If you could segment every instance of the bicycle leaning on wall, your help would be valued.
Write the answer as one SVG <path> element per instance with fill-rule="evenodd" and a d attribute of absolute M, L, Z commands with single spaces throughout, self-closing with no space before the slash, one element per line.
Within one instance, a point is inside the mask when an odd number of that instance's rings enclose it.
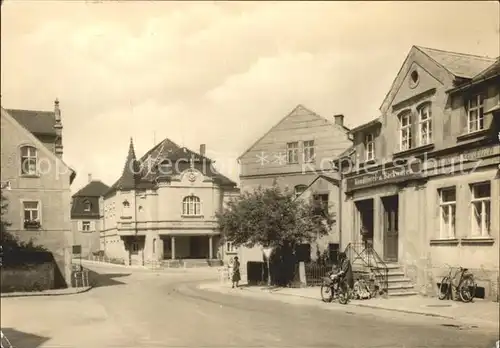
<path fill-rule="evenodd" d="M 446 265 L 449 267 L 449 271 L 447 275 L 443 277 L 439 287 L 438 299 L 442 300 L 447 299 L 454 299 L 458 297 L 464 302 L 470 302 L 474 299 L 477 285 L 474 279 L 473 274 L 469 272 L 467 268 L 459 267 L 453 274 L 453 267 Z M 460 276 L 457 285 L 453 282 Z"/>

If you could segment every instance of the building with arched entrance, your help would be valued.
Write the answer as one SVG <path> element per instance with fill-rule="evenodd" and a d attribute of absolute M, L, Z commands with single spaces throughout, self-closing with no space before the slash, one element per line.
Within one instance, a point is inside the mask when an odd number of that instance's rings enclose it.
<path fill-rule="evenodd" d="M 166 138 L 146 153 L 142 158 L 137 160 L 132 140 L 130 144 L 126 161 L 121 176 L 104 196 L 104 226 L 100 238 L 101 248 L 108 257 L 123 259 L 126 264 L 142 265 L 158 261 L 170 264 L 189 263 L 204 263 L 222 259 L 224 255 L 220 234 L 216 220 L 216 213 L 223 208 L 224 201 L 240 193 L 235 183 L 216 171 L 211 160 L 205 157 L 205 144 L 201 145 L 199 154 L 177 144 Z"/>

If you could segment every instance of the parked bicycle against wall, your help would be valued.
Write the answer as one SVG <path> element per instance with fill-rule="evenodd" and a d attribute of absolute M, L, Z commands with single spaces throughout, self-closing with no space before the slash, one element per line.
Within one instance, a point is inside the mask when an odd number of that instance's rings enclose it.
<path fill-rule="evenodd" d="M 453 274 L 453 267 L 447 265 L 449 269 L 448 275 L 444 276 L 440 284 L 438 296 L 439 300 L 449 299 L 453 299 L 458 297 L 464 302 L 470 302 L 474 299 L 477 286 L 473 274 L 469 272 L 467 268 L 459 267 Z M 454 284 L 454 282 L 459 275 L 460 275 L 457 285 Z"/>

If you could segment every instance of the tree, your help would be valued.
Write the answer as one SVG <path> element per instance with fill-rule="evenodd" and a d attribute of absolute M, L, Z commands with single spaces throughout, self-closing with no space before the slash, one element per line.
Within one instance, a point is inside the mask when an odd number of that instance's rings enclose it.
<path fill-rule="evenodd" d="M 220 228 L 226 239 L 236 246 L 252 247 L 258 245 L 266 247 L 292 249 L 298 244 L 311 242 L 328 233 L 333 221 L 332 216 L 324 213 L 318 214 L 317 204 L 312 201 L 297 200 L 288 190 L 283 191 L 275 186 L 267 189 L 259 188 L 252 192 L 245 192 L 239 197 L 228 202 L 226 209 L 217 214 L 217 218 Z"/>

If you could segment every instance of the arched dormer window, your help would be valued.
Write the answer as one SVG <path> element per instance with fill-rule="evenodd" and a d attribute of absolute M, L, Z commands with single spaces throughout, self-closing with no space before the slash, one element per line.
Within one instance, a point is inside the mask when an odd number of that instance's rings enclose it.
<path fill-rule="evenodd" d="M 193 196 L 188 196 L 183 199 L 182 214 L 182 215 L 189 216 L 197 216 L 201 215 L 201 202 L 199 197 L 192 195 Z"/>
<path fill-rule="evenodd" d="M 89 201 L 85 201 L 84 204 L 84 211 L 86 212 L 90 212 L 91 210 L 92 205 L 91 204 Z"/>
<path fill-rule="evenodd" d="M 294 188 L 294 192 L 295 198 L 296 198 L 304 192 L 307 188 L 307 186 L 305 185 L 296 185 Z"/>
<path fill-rule="evenodd" d="M 432 143 L 432 120 L 431 103 L 427 102 L 422 104 L 417 108 L 418 114 L 418 142 L 419 146 L 427 145 Z"/>
<path fill-rule="evenodd" d="M 37 154 L 38 156 L 37 150 L 35 147 L 27 145 L 20 148 L 21 162 L 21 175 L 37 175 Z"/>

